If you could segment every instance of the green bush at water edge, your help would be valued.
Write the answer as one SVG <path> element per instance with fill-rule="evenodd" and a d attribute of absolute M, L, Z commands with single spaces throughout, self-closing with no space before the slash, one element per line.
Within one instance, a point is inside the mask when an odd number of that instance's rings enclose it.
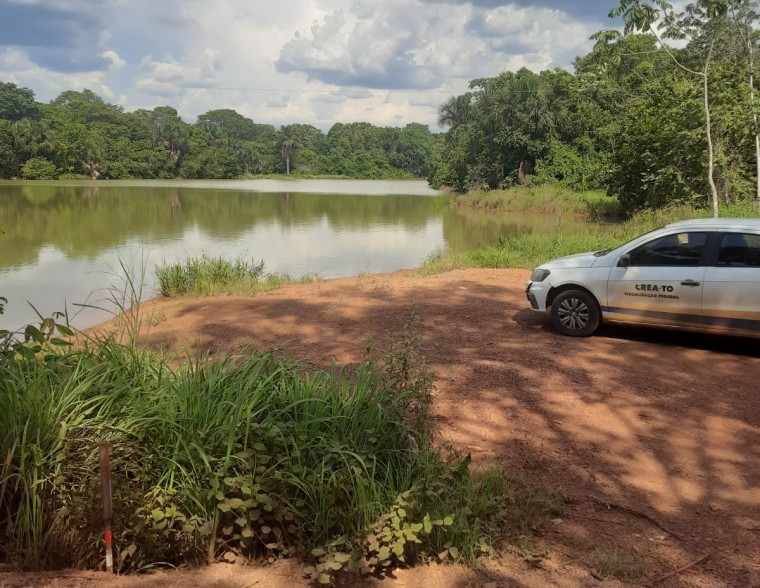
<path fill-rule="evenodd" d="M 310 282 L 321 279 L 313 274 L 296 281 L 286 274 L 264 273 L 264 261 L 258 263 L 241 258 L 231 261 L 220 257 L 212 257 L 205 254 L 200 257 L 187 258 L 186 260 L 174 263 L 163 263 L 155 269 L 161 295 L 166 297 L 212 295 L 222 294 L 251 295 L 295 282 Z"/>
<path fill-rule="evenodd" d="M 58 177 L 57 169 L 54 163 L 43 157 L 34 157 L 25 162 L 21 167 L 21 178 L 29 180 L 51 180 Z"/>

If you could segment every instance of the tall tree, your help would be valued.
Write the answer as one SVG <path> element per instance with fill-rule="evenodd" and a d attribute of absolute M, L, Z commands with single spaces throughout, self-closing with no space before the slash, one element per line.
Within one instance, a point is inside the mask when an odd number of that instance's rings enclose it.
<path fill-rule="evenodd" d="M 755 56 L 758 41 L 755 28 L 760 19 L 758 8 L 760 4 L 759 0 L 727 0 L 727 7 L 736 30 L 742 43 L 742 47 L 745 52 L 748 65 L 748 84 L 750 100 L 750 108 L 753 124 L 755 148 L 756 176 L 756 205 L 760 208 L 760 124 L 758 120 L 758 115 L 755 103 Z"/>
<path fill-rule="evenodd" d="M 687 6 L 684 12 L 678 14 L 674 13 L 672 5 L 664 0 L 653 0 L 649 2 L 641 0 L 620 0 L 620 4 L 609 13 L 610 18 L 622 17 L 624 22 L 624 34 L 636 31 L 650 32 L 655 38 L 661 50 L 665 52 L 681 70 L 700 79 L 702 83 L 708 157 L 708 181 L 711 190 L 713 207 L 713 215 L 717 218 L 719 213 L 717 188 L 714 177 L 714 154 L 709 97 L 709 70 L 714 48 L 714 40 L 710 38 L 708 27 L 710 19 L 725 14 L 726 6 L 720 0 L 699 0 Z M 683 62 L 669 46 L 665 44 L 662 37 L 658 31 L 663 29 L 670 38 L 695 40 L 699 37 L 707 38 L 708 46 L 701 70 L 694 69 Z M 615 35 L 607 31 L 606 40 L 615 39 Z"/>
<path fill-rule="evenodd" d="M 470 120 L 472 112 L 471 108 L 472 104 L 472 93 L 468 92 L 459 96 L 453 96 L 441 105 L 438 112 L 438 122 L 440 126 L 447 127 L 452 130 L 463 124 L 465 124 Z"/>
<path fill-rule="evenodd" d="M 0 82 L 0 118 L 14 122 L 26 118 L 38 118 L 39 114 L 33 91 L 27 88 L 20 88 L 12 83 L 6 83 Z"/>
<path fill-rule="evenodd" d="M 256 126 L 253 121 L 243 116 L 231 109 L 222 109 L 218 110 L 212 110 L 198 116 L 197 121 L 198 126 L 202 127 L 212 138 L 216 139 L 222 137 L 231 138 L 238 141 L 251 141 L 256 139 L 257 133 Z"/>
<path fill-rule="evenodd" d="M 286 165 L 286 174 L 290 176 L 290 160 L 299 144 L 295 139 L 285 136 L 280 142 L 280 150 L 282 155 L 285 159 Z"/>

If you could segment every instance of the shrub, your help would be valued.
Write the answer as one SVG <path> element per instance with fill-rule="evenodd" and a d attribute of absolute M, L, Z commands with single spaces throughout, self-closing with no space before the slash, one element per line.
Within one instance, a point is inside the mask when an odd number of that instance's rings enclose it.
<path fill-rule="evenodd" d="M 50 161 L 43 157 L 34 157 L 23 164 L 21 168 L 21 175 L 23 179 L 34 180 L 49 180 L 57 178 L 57 171 L 55 165 Z"/>

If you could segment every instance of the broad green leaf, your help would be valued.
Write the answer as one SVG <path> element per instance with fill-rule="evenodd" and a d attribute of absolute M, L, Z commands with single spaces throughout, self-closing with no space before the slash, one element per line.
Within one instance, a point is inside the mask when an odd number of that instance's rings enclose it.
<path fill-rule="evenodd" d="M 224 555 L 224 559 L 229 562 L 233 562 L 236 561 L 237 557 L 235 553 L 231 551 L 227 551 Z"/>

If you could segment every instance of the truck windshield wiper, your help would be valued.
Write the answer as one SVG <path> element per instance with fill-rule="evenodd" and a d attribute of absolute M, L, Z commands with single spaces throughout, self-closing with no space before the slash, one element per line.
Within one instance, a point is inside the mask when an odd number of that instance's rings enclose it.
<path fill-rule="evenodd" d="M 601 250 L 594 253 L 594 257 L 601 257 L 606 255 L 612 250 L 610 249 L 603 249 L 605 250 Z"/>

